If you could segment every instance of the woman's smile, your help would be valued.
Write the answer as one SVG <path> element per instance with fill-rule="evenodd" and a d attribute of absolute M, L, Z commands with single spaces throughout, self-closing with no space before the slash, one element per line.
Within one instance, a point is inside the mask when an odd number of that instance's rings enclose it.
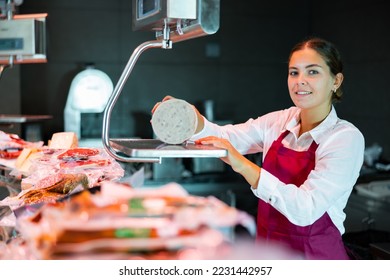
<path fill-rule="evenodd" d="M 294 92 L 298 95 L 308 95 L 313 93 L 310 91 L 296 91 L 298 92 Z"/>

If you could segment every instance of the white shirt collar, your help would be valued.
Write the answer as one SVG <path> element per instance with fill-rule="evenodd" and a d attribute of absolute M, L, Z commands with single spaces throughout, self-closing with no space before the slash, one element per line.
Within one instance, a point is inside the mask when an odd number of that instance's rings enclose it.
<path fill-rule="evenodd" d="M 327 117 L 316 127 L 308 132 L 314 140 L 318 143 L 316 139 L 320 136 L 322 132 L 328 130 L 328 129 L 336 124 L 338 120 L 338 117 L 335 109 L 333 105 L 332 104 L 331 110 Z M 286 130 L 288 130 L 293 133 L 297 136 L 299 132 L 300 126 L 299 124 L 300 120 L 300 114 L 301 110 L 297 109 L 295 113 L 289 122 L 288 122 L 286 126 Z"/>

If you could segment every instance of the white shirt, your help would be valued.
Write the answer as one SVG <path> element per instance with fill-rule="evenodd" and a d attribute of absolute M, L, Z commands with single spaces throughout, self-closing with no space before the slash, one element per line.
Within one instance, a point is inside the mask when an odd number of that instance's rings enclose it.
<path fill-rule="evenodd" d="M 255 119 L 250 119 L 243 124 L 219 126 L 206 120 L 204 129 L 193 137 L 194 140 L 211 135 L 228 139 L 235 148 L 242 154 L 247 154 L 263 152 L 263 160 L 274 140 L 276 140 L 283 131 L 287 130 L 291 132 L 281 141 L 285 147 L 298 151 L 307 150 L 314 139 L 318 146 L 315 155 L 315 169 L 311 171 L 307 179 L 300 187 L 290 184 L 285 184 L 262 168 L 257 188 L 252 188 L 253 193 L 262 200 L 270 204 L 287 218 L 291 223 L 301 226 L 311 225 L 326 212 L 342 235 L 345 231 L 343 224 L 346 216 L 343 210 L 359 175 L 363 161 L 365 144 L 363 135 L 353 124 L 338 118 L 333 105 L 331 112 L 322 123 L 310 131 L 303 134 L 298 138 L 300 127 L 300 109 L 296 107 L 270 113 Z"/>

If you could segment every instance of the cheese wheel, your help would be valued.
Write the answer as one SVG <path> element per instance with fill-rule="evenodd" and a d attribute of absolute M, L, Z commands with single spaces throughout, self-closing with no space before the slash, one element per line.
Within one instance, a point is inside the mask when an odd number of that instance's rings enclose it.
<path fill-rule="evenodd" d="M 171 99 L 161 103 L 155 111 L 152 117 L 152 128 L 157 138 L 166 143 L 171 144 L 180 144 L 189 139 L 195 133 L 197 126 L 197 115 L 195 110 L 192 105 L 181 99 Z"/>
<path fill-rule="evenodd" d="M 53 149 L 69 149 L 78 147 L 78 141 L 76 133 L 72 132 L 59 132 L 53 134 L 48 146 Z"/>

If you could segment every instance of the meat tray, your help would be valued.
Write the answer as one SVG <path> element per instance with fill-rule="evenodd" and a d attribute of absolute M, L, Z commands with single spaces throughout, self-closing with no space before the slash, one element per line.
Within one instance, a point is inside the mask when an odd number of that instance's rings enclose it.
<path fill-rule="evenodd" d="M 167 144 L 157 139 L 110 139 L 111 146 L 118 151 L 123 153 L 128 156 L 133 157 L 145 158 L 149 157 L 156 158 L 168 157 L 175 158 L 185 158 L 208 157 L 214 157 L 218 158 L 227 156 L 227 150 L 214 147 L 210 145 L 200 145 L 188 141 L 182 144 L 176 145 Z"/>

